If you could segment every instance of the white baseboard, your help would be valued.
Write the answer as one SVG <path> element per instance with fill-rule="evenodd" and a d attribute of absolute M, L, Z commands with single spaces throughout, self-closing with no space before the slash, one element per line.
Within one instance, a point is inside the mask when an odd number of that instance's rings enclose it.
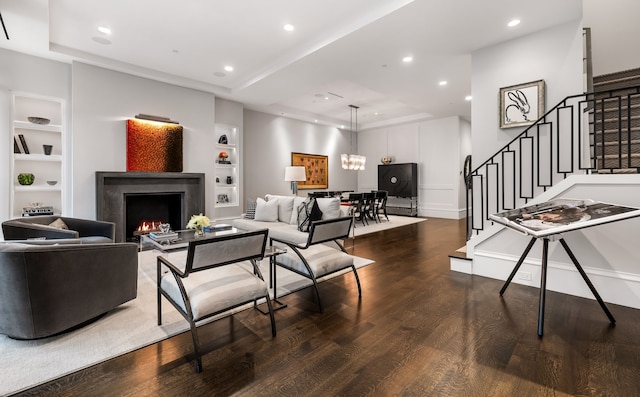
<path fill-rule="evenodd" d="M 453 271 L 469 274 L 473 274 L 473 261 L 468 259 L 464 259 L 460 258 L 450 257 L 450 269 Z"/>
<path fill-rule="evenodd" d="M 605 302 L 640 309 L 640 275 L 608 270 L 582 267 L 600 295 Z M 547 290 L 573 295 L 595 300 L 593 295 L 573 264 L 567 264 L 549 261 L 547 275 Z M 475 249 L 473 259 L 472 274 L 501 280 L 506 280 L 520 257 L 485 251 Z M 540 260 L 535 258 L 530 261 L 527 257 L 512 282 L 539 288 L 541 268 Z M 525 279 L 530 275 L 530 280 Z"/>

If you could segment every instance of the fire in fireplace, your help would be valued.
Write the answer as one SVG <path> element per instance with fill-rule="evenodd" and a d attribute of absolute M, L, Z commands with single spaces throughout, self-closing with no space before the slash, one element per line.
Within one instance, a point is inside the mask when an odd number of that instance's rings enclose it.
<path fill-rule="evenodd" d="M 143 220 L 134 231 L 132 235 L 137 236 L 144 234 L 147 234 L 151 232 L 160 231 L 160 224 L 166 223 L 161 220 L 154 220 L 150 221 L 146 220 Z"/>
<path fill-rule="evenodd" d="M 183 194 L 179 193 L 147 193 L 143 194 L 125 194 L 126 220 L 126 239 L 130 241 L 136 241 L 139 235 L 159 230 L 162 223 L 169 223 L 172 230 L 180 230 L 184 228 L 182 216 L 182 210 Z"/>

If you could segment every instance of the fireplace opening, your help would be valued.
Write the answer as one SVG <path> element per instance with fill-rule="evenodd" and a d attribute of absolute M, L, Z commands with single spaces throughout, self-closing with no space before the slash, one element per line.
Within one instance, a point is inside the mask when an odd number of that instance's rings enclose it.
<path fill-rule="evenodd" d="M 182 230 L 186 220 L 182 219 L 184 197 L 182 193 L 145 193 L 143 194 L 125 194 L 125 237 L 126 241 L 137 241 L 139 235 L 153 231 L 158 230 L 161 223 L 169 223 L 172 230 Z"/>

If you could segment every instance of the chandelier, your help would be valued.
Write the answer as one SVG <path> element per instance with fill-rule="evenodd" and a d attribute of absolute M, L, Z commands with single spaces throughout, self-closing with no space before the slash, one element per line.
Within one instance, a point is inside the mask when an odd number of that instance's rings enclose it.
<path fill-rule="evenodd" d="M 355 154 L 341 154 L 341 160 L 342 168 L 346 170 L 365 170 L 366 157 L 361 155 Z M 349 105 L 350 109 L 350 117 L 351 145 L 351 149 L 353 149 L 353 137 L 355 132 L 357 140 L 357 112 L 360 107 L 353 105 Z M 355 130 L 354 127 L 354 112 L 355 114 Z"/>

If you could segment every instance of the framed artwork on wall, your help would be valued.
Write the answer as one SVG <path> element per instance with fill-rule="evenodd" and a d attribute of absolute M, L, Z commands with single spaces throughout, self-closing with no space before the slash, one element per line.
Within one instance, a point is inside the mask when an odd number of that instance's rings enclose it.
<path fill-rule="evenodd" d="M 306 180 L 298 183 L 298 189 L 328 189 L 328 156 L 322 155 L 300 153 L 292 152 L 291 157 L 291 166 L 305 166 Z"/>
<path fill-rule="evenodd" d="M 500 88 L 499 94 L 499 106 L 500 128 L 510 128 L 531 125 L 544 115 L 545 84 L 543 79 L 531 82 L 502 88 Z"/>
<path fill-rule="evenodd" d="M 126 171 L 156 172 L 183 172 L 183 127 L 175 124 L 152 122 L 130 118 L 127 122 L 126 149 Z"/>

